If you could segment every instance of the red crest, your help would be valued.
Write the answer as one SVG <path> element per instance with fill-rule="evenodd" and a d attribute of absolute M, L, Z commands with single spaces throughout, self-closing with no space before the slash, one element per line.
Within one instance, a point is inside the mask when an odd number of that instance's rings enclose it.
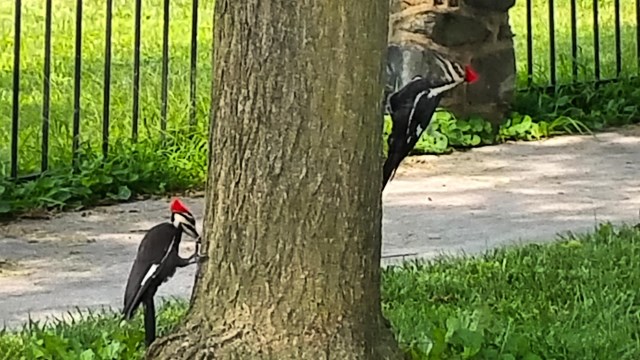
<path fill-rule="evenodd" d="M 171 204 L 171 211 L 174 213 L 190 213 L 190 212 L 186 206 L 177 198 L 173 200 Z"/>

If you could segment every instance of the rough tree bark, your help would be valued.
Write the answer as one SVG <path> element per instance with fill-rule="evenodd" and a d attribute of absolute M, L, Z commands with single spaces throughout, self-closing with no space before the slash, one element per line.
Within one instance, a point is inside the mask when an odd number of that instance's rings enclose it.
<path fill-rule="evenodd" d="M 217 0 L 215 14 L 214 83 L 211 126 L 209 180 L 207 186 L 203 249 L 209 256 L 199 270 L 187 318 L 172 335 L 158 339 L 147 352 L 147 359 L 178 359 L 402 359 L 402 355 L 382 315 L 380 301 L 382 118 L 383 73 L 387 40 L 388 1 L 301 0 L 297 1 Z"/>

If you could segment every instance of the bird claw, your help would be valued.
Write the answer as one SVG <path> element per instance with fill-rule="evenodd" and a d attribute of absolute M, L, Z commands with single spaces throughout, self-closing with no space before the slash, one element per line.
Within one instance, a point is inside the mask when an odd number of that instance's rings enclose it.
<path fill-rule="evenodd" d="M 201 246 L 200 248 L 201 242 L 201 237 L 198 237 L 197 241 L 196 242 L 196 247 L 195 252 L 193 256 L 197 257 L 197 260 L 195 261 L 201 261 L 208 258 L 208 257 L 205 253 L 201 252 Z"/>
<path fill-rule="evenodd" d="M 187 259 L 187 265 L 189 265 L 201 262 L 209 257 L 205 254 L 203 254 L 196 252 Z"/>
<path fill-rule="evenodd" d="M 190 256 L 187 260 L 187 265 L 190 265 L 198 262 L 199 260 L 199 254 L 195 253 L 194 254 Z"/>

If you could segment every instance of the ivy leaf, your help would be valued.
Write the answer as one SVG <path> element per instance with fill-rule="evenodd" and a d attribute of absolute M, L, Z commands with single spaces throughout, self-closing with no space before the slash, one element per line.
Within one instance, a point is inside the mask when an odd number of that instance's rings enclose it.
<path fill-rule="evenodd" d="M 130 189 L 126 186 L 120 186 L 116 197 L 120 200 L 129 200 L 132 194 Z"/>

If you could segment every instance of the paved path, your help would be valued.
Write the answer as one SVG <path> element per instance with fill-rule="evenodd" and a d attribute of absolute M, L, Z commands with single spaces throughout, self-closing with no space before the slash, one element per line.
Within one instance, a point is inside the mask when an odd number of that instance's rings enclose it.
<path fill-rule="evenodd" d="M 443 252 L 459 252 L 476 253 L 492 247 L 519 241 L 543 241 L 553 239 L 558 231 L 588 231 L 599 221 L 638 222 L 640 206 L 640 126 L 613 133 L 604 133 L 597 136 L 567 136 L 536 143 L 521 143 L 481 148 L 448 156 L 427 156 L 411 158 L 401 169 L 384 194 L 383 252 L 389 262 L 397 255 L 433 256 Z M 143 231 L 166 218 L 168 199 L 145 201 L 58 215 L 49 220 L 25 220 L 0 226 L 0 323 L 15 326 L 26 320 L 29 314 L 36 319 L 62 314 L 68 309 L 107 306 L 120 309 L 125 281 Z M 181 271 L 160 289 L 160 295 L 189 296 L 194 268 Z M 203 211 L 203 198 L 184 199 L 201 220 Z M 187 242 L 184 253 L 192 251 L 193 242 Z"/>

